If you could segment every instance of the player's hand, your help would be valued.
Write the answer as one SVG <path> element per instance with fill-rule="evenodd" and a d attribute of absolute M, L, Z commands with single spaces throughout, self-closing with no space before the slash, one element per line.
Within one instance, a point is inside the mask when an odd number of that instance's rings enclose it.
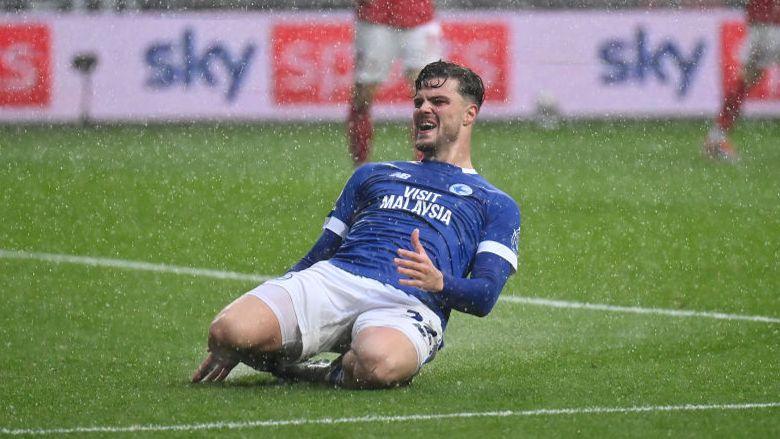
<path fill-rule="evenodd" d="M 407 277 L 408 279 L 401 278 L 399 282 L 403 285 L 414 287 L 431 292 L 438 292 L 442 291 L 444 287 L 443 276 L 442 272 L 436 268 L 428 256 L 419 240 L 419 229 L 415 229 L 411 235 L 411 243 L 414 251 L 402 249 L 398 249 L 398 258 L 393 259 L 399 273 Z"/>
<path fill-rule="evenodd" d="M 220 358 L 213 353 L 209 353 L 208 355 L 194 373 L 191 379 L 193 383 L 206 382 L 222 382 L 228 375 L 232 369 L 236 366 L 238 362 L 234 360 L 229 360 Z"/>

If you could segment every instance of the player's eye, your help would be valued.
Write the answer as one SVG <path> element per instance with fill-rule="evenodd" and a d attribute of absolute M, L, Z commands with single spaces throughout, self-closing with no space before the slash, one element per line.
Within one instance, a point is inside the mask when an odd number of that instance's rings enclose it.
<path fill-rule="evenodd" d="M 424 100 L 417 98 L 413 100 L 414 106 L 416 108 L 420 108 Z"/>

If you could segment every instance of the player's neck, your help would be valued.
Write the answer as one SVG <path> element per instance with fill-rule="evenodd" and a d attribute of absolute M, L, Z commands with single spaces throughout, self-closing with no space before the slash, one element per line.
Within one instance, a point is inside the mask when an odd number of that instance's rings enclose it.
<path fill-rule="evenodd" d="M 466 169 L 474 169 L 471 161 L 470 144 L 466 143 L 467 144 L 456 144 L 449 148 L 437 150 L 432 157 L 429 157 L 430 160 L 442 162 L 454 165 Z"/>

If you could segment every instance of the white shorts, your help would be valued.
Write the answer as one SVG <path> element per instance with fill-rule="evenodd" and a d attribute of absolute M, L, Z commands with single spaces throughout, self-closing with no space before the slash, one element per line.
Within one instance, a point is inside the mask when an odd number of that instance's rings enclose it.
<path fill-rule="evenodd" d="M 265 282 L 282 288 L 289 294 L 298 323 L 301 351 L 300 361 L 322 352 L 343 352 L 361 330 L 371 327 L 388 327 L 402 331 L 415 347 L 418 355 L 418 367 L 432 360 L 441 344 L 442 336 L 441 321 L 436 314 L 416 298 L 400 290 L 372 279 L 354 275 L 338 268 L 326 261 L 321 261 L 304 270 Z M 262 296 L 262 285 L 247 293 L 268 301 Z M 271 306 L 284 329 L 285 317 Z M 291 344 L 295 341 L 287 340 L 282 343 Z"/>
<path fill-rule="evenodd" d="M 380 83 L 386 80 L 394 60 L 401 56 L 405 70 L 410 71 L 419 70 L 429 63 L 439 60 L 442 55 L 441 28 L 438 22 L 431 22 L 414 28 L 402 29 L 365 22 L 358 20 L 355 27 L 355 79 L 357 83 L 364 84 Z"/>
<path fill-rule="evenodd" d="M 749 27 L 748 38 L 741 54 L 742 61 L 747 62 L 749 58 L 754 61 L 756 66 L 763 69 L 780 62 L 780 26 L 767 24 L 754 24 Z"/>

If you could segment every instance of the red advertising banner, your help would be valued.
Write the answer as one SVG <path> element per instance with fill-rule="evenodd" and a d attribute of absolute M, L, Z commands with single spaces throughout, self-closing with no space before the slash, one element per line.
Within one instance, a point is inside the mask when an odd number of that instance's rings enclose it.
<path fill-rule="evenodd" d="M 41 107 L 49 105 L 51 97 L 51 76 L 50 69 L 51 47 L 49 31 L 45 25 L 25 24 L 23 25 L 0 25 L 0 106 L 15 107 L 36 106 Z"/>
<path fill-rule="evenodd" d="M 272 30 L 273 76 L 273 98 L 276 104 L 315 104 L 348 102 L 352 78 L 353 53 L 352 46 L 352 26 L 347 23 L 308 23 L 304 21 L 295 24 L 279 23 Z"/>
<path fill-rule="evenodd" d="M 480 75 L 484 82 L 486 89 L 486 100 L 493 102 L 502 102 L 507 100 L 509 95 L 509 88 L 508 79 L 511 75 L 509 71 L 509 60 L 510 56 L 508 52 L 509 30 L 508 26 L 500 21 L 485 21 L 481 22 L 469 22 L 443 23 L 443 31 L 447 48 L 447 56 L 448 60 L 467 66 Z"/>
<path fill-rule="evenodd" d="M 743 22 L 730 21 L 724 23 L 721 29 L 721 55 L 723 90 L 724 94 L 736 88 L 739 80 L 740 70 L 742 65 L 741 52 L 747 43 L 747 28 Z M 760 82 L 748 92 L 747 99 L 757 101 L 775 101 L 780 100 L 780 65 L 773 65 L 765 70 Z"/>
<path fill-rule="evenodd" d="M 272 29 L 273 98 L 275 103 L 281 105 L 304 104 L 335 104 L 348 102 L 353 75 L 353 28 L 351 23 L 317 23 L 301 21 L 296 23 L 279 23 Z M 443 23 L 443 30 L 446 59 L 468 66 L 480 74 L 485 82 L 487 99 L 494 101 L 505 101 L 509 95 L 509 55 L 508 51 L 509 31 L 508 25 L 500 21 Z M 404 77 L 401 63 L 396 61 L 387 80 L 377 92 L 376 102 L 382 104 L 405 102 L 409 100 L 410 93 Z"/>

